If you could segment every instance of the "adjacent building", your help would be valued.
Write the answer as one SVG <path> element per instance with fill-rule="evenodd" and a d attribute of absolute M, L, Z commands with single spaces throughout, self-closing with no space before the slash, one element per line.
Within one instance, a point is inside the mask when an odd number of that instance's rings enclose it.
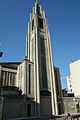
<path fill-rule="evenodd" d="M 75 96 L 76 97 L 80 97 L 80 83 L 79 85 L 80 81 L 80 60 L 78 60 L 74 62 L 71 61 L 70 64 L 70 76 L 67 77 L 68 88 L 69 92 L 71 89 L 71 92 L 73 92 Z"/>
<path fill-rule="evenodd" d="M 61 84 L 60 73 L 59 68 L 55 67 L 54 68 L 55 72 L 56 86 L 57 97 L 58 105 L 58 115 L 62 114 L 63 112 L 64 114 L 63 107 L 63 100 L 62 89 Z"/>
<path fill-rule="evenodd" d="M 64 113 L 68 114 L 69 113 L 79 113 L 80 111 L 80 83 L 79 85 L 80 81 L 80 60 L 78 60 L 74 62 L 71 61 L 69 67 L 70 65 L 70 74 L 71 75 L 67 76 L 67 83 L 68 89 L 64 89 L 63 92 L 63 97 L 64 109 Z"/>
<path fill-rule="evenodd" d="M 67 81 L 68 93 L 73 93 L 72 82 L 71 75 L 66 77 Z"/>

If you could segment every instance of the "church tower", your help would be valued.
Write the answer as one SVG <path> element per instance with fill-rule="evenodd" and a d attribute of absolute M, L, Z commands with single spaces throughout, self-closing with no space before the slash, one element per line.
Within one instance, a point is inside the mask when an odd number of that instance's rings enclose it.
<path fill-rule="evenodd" d="M 42 10 L 41 6 L 38 1 L 39 0 L 36 0 L 35 5 L 33 8 L 33 12 L 30 15 L 30 20 L 28 24 L 28 30 L 26 48 L 26 54 L 28 61 L 32 62 L 34 65 L 34 75 L 32 74 L 31 78 L 34 78 L 29 81 L 31 84 L 33 80 L 33 85 L 29 84 L 35 89 L 33 89 L 34 93 L 33 95 L 35 104 L 35 115 L 39 117 L 39 116 L 48 115 L 58 115 L 58 106 L 57 99 L 56 86 L 55 75 L 53 61 L 51 45 L 50 34 L 48 27 L 48 22 L 45 16 L 45 12 L 43 11 Z M 29 67 L 29 72 L 30 70 L 30 65 Z M 31 75 L 30 73 L 29 75 Z"/>

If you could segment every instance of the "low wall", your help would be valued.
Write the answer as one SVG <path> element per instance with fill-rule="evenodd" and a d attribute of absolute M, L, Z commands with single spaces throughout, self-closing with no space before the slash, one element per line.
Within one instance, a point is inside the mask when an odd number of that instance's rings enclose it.
<path fill-rule="evenodd" d="M 11 119 L 7 119 L 10 120 L 80 120 L 80 114 L 73 114 L 69 115 L 71 114 L 66 115 L 68 114 L 65 114 L 57 116 L 52 116 L 51 118 L 51 116 L 37 117 L 29 117 L 31 118 L 27 117 L 21 118 Z"/>
<path fill-rule="evenodd" d="M 10 119 L 8 120 L 51 120 L 51 117 L 50 116 L 47 116 L 43 117 L 26 117 L 22 118 Z"/>

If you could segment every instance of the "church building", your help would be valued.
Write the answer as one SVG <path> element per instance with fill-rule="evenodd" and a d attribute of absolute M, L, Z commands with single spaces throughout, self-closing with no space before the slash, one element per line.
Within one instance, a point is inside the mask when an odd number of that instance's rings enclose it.
<path fill-rule="evenodd" d="M 35 116 L 39 117 L 42 116 L 46 116 L 62 114 L 63 112 L 63 111 L 62 92 L 59 68 L 56 68 L 53 63 L 53 59 L 51 45 L 50 33 L 48 27 L 48 22 L 45 16 L 45 11 L 42 11 L 42 8 L 38 1 L 39 0 L 36 0 L 32 13 L 30 15 L 30 20 L 28 24 L 28 30 L 26 44 L 26 54 L 24 60 L 21 62 L 16 62 L 0 63 L 0 91 L 3 87 L 7 86 L 18 87 L 22 92 L 22 96 L 25 95 L 26 97 L 26 112 L 27 110 L 26 116 Z"/>

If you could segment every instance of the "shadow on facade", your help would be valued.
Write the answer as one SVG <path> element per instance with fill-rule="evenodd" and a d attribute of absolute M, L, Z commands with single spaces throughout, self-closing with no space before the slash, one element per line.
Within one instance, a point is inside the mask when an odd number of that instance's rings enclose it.
<path fill-rule="evenodd" d="M 46 114 L 46 112 L 42 113 L 41 111 L 42 117 L 38 117 L 37 114 L 37 109 L 35 108 L 37 105 L 37 108 L 40 107 L 40 104 L 37 103 L 32 100 L 34 99 L 29 98 L 24 95 L 20 96 L 0 96 L 0 111 L 1 109 L 0 116 L 1 120 L 6 120 L 6 119 L 10 120 L 13 119 L 17 120 L 18 119 L 22 120 L 24 118 L 34 120 L 35 118 L 35 120 L 44 118 L 44 120 L 46 119 L 47 120 L 47 118 L 51 118 L 51 115 L 50 114 Z M 46 109 L 45 111 L 47 111 Z"/>
<path fill-rule="evenodd" d="M 47 101 L 45 105 L 44 101 L 45 103 L 45 99 L 46 98 L 42 97 L 40 102 L 42 102 L 39 104 L 36 102 L 34 102 L 34 98 L 28 97 L 25 95 L 21 95 L 22 93 L 21 89 L 20 91 L 18 87 L 10 86 L 5 86 L 1 88 L 0 103 L 0 120 L 2 120 L 11 119 L 9 120 L 18 118 L 31 117 L 38 117 L 39 115 L 38 111 L 40 107 L 42 107 L 40 113 L 40 116 L 48 116 L 52 115 L 48 113 L 50 112 L 46 110 L 44 112 L 44 108 L 46 107 Z M 43 97 L 46 93 L 43 94 L 42 92 L 41 94 Z M 44 107 L 43 109 L 43 105 L 44 103 Z M 42 106 L 40 105 L 42 104 Z M 48 105 L 47 107 L 49 107 Z"/>
<path fill-rule="evenodd" d="M 39 43 L 39 48 L 40 46 L 39 51 L 39 58 L 40 62 L 39 66 L 40 70 L 40 76 L 39 76 L 41 81 L 39 81 L 43 83 L 39 84 L 42 86 L 39 86 L 43 89 L 49 90 L 48 89 L 48 78 L 47 74 L 48 76 L 47 72 L 48 68 L 47 70 L 47 60 L 46 62 L 47 58 L 46 51 L 45 43 L 46 39 L 45 41 L 44 37 L 40 37 L 39 40 L 40 38 Z"/>

